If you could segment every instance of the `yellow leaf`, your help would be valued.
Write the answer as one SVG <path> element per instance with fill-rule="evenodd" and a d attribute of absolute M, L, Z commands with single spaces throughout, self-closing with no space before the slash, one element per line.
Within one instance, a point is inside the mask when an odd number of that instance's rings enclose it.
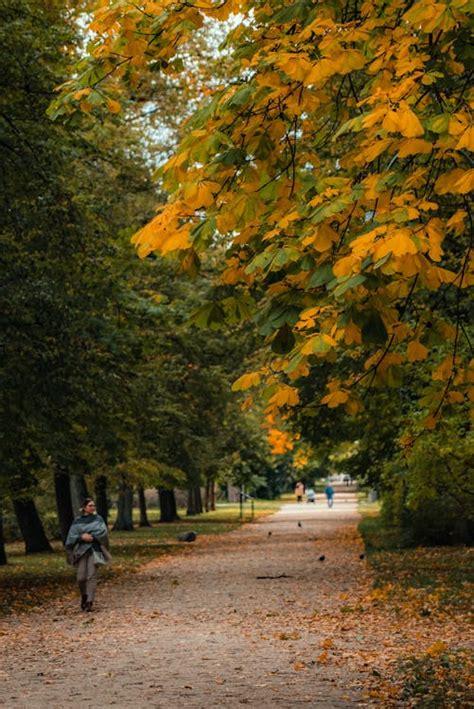
<path fill-rule="evenodd" d="M 380 154 L 384 152 L 393 141 L 392 138 L 387 138 L 380 140 L 376 141 L 370 146 L 362 150 L 359 156 L 357 156 L 358 162 L 371 162 L 377 158 Z"/>
<path fill-rule="evenodd" d="M 436 657 L 446 652 L 448 648 L 447 644 L 443 641 L 437 640 L 426 650 L 426 654 L 432 657 Z"/>
<path fill-rule="evenodd" d="M 338 234 L 327 224 L 324 223 L 318 226 L 313 236 L 307 238 L 311 238 L 312 243 L 315 249 L 320 252 L 323 252 L 331 248 L 334 241 L 338 240 Z"/>
<path fill-rule="evenodd" d="M 352 322 L 351 322 L 343 329 L 344 335 L 344 341 L 346 345 L 357 344 L 361 344 L 362 340 L 361 331 L 359 327 Z"/>
<path fill-rule="evenodd" d="M 382 122 L 382 127 L 386 130 L 390 132 L 396 132 L 400 130 L 400 117 L 398 113 L 392 110 L 388 110 Z"/>
<path fill-rule="evenodd" d="M 474 126 L 470 126 L 464 131 L 455 147 L 456 150 L 466 149 L 470 151 L 474 151 Z"/>
<path fill-rule="evenodd" d="M 424 129 L 418 118 L 414 112 L 406 106 L 400 113 L 399 122 L 400 130 L 401 134 L 408 138 L 413 138 L 419 136 L 424 135 Z"/>
<path fill-rule="evenodd" d="M 416 154 L 428 154 L 433 150 L 433 145 L 427 141 L 423 139 L 417 138 L 411 138 L 400 142 L 398 150 L 398 156 L 401 158 Z"/>
<path fill-rule="evenodd" d="M 467 171 L 465 171 L 460 168 L 456 168 L 440 176 L 436 181 L 434 188 L 437 194 L 456 193 L 465 194 L 473 189 L 474 189 L 474 169 Z"/>
<path fill-rule="evenodd" d="M 405 229 L 400 229 L 395 232 L 392 232 L 392 236 L 381 241 L 379 243 L 375 250 L 375 256 L 377 260 L 382 258 L 386 255 L 391 252 L 396 256 L 401 256 L 407 254 L 417 254 L 419 250 L 418 248 L 410 236 L 409 230 Z"/>
<path fill-rule="evenodd" d="M 446 228 L 448 229 L 455 228 L 453 229 L 459 233 L 458 229 L 460 229 L 462 234 L 464 227 L 464 219 L 468 216 L 466 210 L 457 210 L 454 215 L 450 218 L 446 224 Z"/>
<path fill-rule="evenodd" d="M 108 110 L 112 113 L 119 113 L 121 110 L 121 105 L 117 100 L 111 99 L 110 98 L 107 100 L 107 104 Z"/>
<path fill-rule="evenodd" d="M 428 430 L 433 430 L 435 429 L 437 424 L 437 419 L 432 415 L 430 415 L 424 419 L 423 424 L 424 428 Z"/>
<path fill-rule="evenodd" d="M 453 390 L 449 392 L 447 396 L 449 403 L 453 404 L 454 403 L 464 403 L 464 396 L 461 392 L 456 390 Z"/>
<path fill-rule="evenodd" d="M 288 406 L 294 406 L 298 404 L 300 400 L 298 392 L 295 388 L 285 385 L 284 385 L 270 398 L 269 403 L 279 407 L 287 405 Z"/>
<path fill-rule="evenodd" d="M 334 391 L 328 394 L 321 399 L 321 403 L 327 404 L 329 408 L 335 408 L 341 404 L 345 403 L 349 398 L 348 392 L 341 390 L 337 391 Z"/>
<path fill-rule="evenodd" d="M 453 366 L 453 360 L 452 356 L 448 355 L 441 363 L 432 373 L 432 379 L 435 381 L 447 381 L 451 374 Z"/>
<path fill-rule="evenodd" d="M 474 169 L 465 172 L 463 176 L 459 178 L 456 182 L 454 191 L 461 194 L 466 194 L 474 190 Z"/>
<path fill-rule="evenodd" d="M 89 95 L 90 94 L 92 89 L 90 87 L 86 87 L 77 91 L 73 94 L 73 98 L 77 100 L 79 100 L 84 97 Z"/>
<path fill-rule="evenodd" d="M 278 222 L 278 226 L 283 229 L 284 229 L 293 221 L 297 220 L 300 216 L 298 212 L 294 211 L 286 215 Z"/>
<path fill-rule="evenodd" d="M 235 214 L 231 210 L 227 211 L 223 211 L 218 214 L 216 218 L 216 224 L 217 228 L 221 234 L 224 234 L 235 229 L 237 223 L 237 219 Z"/>
<path fill-rule="evenodd" d="M 407 351 L 407 357 L 409 362 L 421 361 L 425 359 L 428 355 L 429 350 L 418 341 L 413 341 L 408 344 Z"/>
<path fill-rule="evenodd" d="M 355 265 L 356 261 L 352 255 L 339 259 L 336 263 L 333 268 L 333 272 L 335 276 L 339 278 L 348 275 L 352 272 L 353 266 Z"/>
<path fill-rule="evenodd" d="M 218 191 L 220 187 L 219 183 L 204 181 L 200 182 L 186 183 L 183 187 L 183 200 L 187 206 L 193 209 L 197 209 L 209 206 L 214 203 L 214 193 Z"/>
<path fill-rule="evenodd" d="M 232 388 L 233 391 L 238 391 L 245 390 L 251 387 L 256 386 L 260 384 L 261 378 L 259 372 L 251 372 L 243 375 L 233 383 Z"/>
<path fill-rule="evenodd" d="M 174 233 L 170 234 L 163 242 L 160 248 L 160 252 L 165 255 L 174 251 L 187 249 L 190 245 L 189 237 L 190 225 L 185 225 Z"/>

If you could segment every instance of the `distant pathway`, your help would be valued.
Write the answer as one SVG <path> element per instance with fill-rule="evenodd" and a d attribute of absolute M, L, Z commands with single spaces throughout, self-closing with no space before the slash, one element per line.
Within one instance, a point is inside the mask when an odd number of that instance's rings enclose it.
<path fill-rule="evenodd" d="M 75 601 L 56 602 L 39 612 L 9 618 L 0 625 L 0 705 L 10 708 L 41 709 L 98 707 L 231 708 L 246 705 L 257 707 L 344 707 L 369 706 L 364 685 L 389 629 L 350 609 L 367 594 L 372 580 L 365 561 L 360 559 L 361 543 L 356 534 L 357 515 L 355 494 L 339 494 L 331 511 L 319 495 L 318 504 L 286 505 L 276 515 L 222 536 L 201 537 L 180 556 L 159 559 L 144 566 L 139 573 L 99 585 L 96 614 L 81 614 Z"/>

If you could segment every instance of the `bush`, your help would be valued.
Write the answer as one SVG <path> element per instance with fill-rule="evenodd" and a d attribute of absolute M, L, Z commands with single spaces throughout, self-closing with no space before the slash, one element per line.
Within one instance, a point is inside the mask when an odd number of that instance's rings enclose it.
<path fill-rule="evenodd" d="M 474 537 L 474 524 L 472 518 L 463 515 L 463 510 L 455 503 L 447 497 L 436 496 L 423 501 L 418 502 L 417 506 L 413 509 L 408 506 L 405 495 L 405 501 L 398 488 L 384 494 L 382 500 L 382 518 L 385 525 L 399 528 L 409 535 L 413 544 L 432 545 L 443 545 L 472 544 Z"/>

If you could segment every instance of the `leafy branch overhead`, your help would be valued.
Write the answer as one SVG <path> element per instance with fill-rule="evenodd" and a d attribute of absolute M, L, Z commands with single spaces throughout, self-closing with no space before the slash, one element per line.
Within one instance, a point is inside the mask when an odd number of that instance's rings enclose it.
<path fill-rule="evenodd" d="M 91 54 L 77 78 L 65 85 L 51 112 L 56 114 L 120 109 L 121 85 L 137 86 L 150 65 L 172 78 L 184 70 L 179 54 L 204 23 L 222 22 L 228 31 L 223 47 L 231 56 L 228 79 L 216 85 L 187 123 L 183 140 L 160 172 L 170 199 L 133 238 L 142 257 L 153 251 L 179 256 L 184 268 L 196 266 L 203 252 L 220 240 L 229 248 L 220 281 L 252 296 L 252 314 L 273 353 L 269 385 L 276 371 L 294 386 L 320 360 L 333 362 L 344 352 L 356 364 L 346 376 L 329 379 L 322 401 L 332 408 L 343 404 L 350 413 L 360 409 L 360 384 L 399 386 L 403 378 L 423 372 L 423 404 L 428 411 L 424 426 L 432 429 L 446 406 L 464 405 L 473 393 L 469 372 L 468 288 L 472 283 L 472 219 L 470 193 L 474 183 L 471 73 L 468 34 L 473 5 L 466 0 L 445 3 L 428 0 L 344 2 L 337 0 L 258 3 L 254 0 L 127 2 L 102 2 L 90 27 L 95 34 Z M 299 402 L 298 396 L 285 390 L 275 398 L 288 407 Z M 240 382 L 239 389 L 260 379 L 256 376 Z"/>

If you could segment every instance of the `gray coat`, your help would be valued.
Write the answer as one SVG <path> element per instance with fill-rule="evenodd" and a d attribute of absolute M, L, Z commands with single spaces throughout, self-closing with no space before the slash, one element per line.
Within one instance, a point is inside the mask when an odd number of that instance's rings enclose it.
<path fill-rule="evenodd" d="M 67 553 L 67 558 L 69 563 L 76 565 L 81 557 L 90 550 L 94 548 L 101 551 L 106 559 L 110 560 L 108 532 L 105 522 L 101 516 L 97 514 L 82 514 L 75 518 L 69 530 L 65 544 Z M 84 533 L 88 533 L 94 537 L 93 542 L 85 542 L 81 538 Z"/>

